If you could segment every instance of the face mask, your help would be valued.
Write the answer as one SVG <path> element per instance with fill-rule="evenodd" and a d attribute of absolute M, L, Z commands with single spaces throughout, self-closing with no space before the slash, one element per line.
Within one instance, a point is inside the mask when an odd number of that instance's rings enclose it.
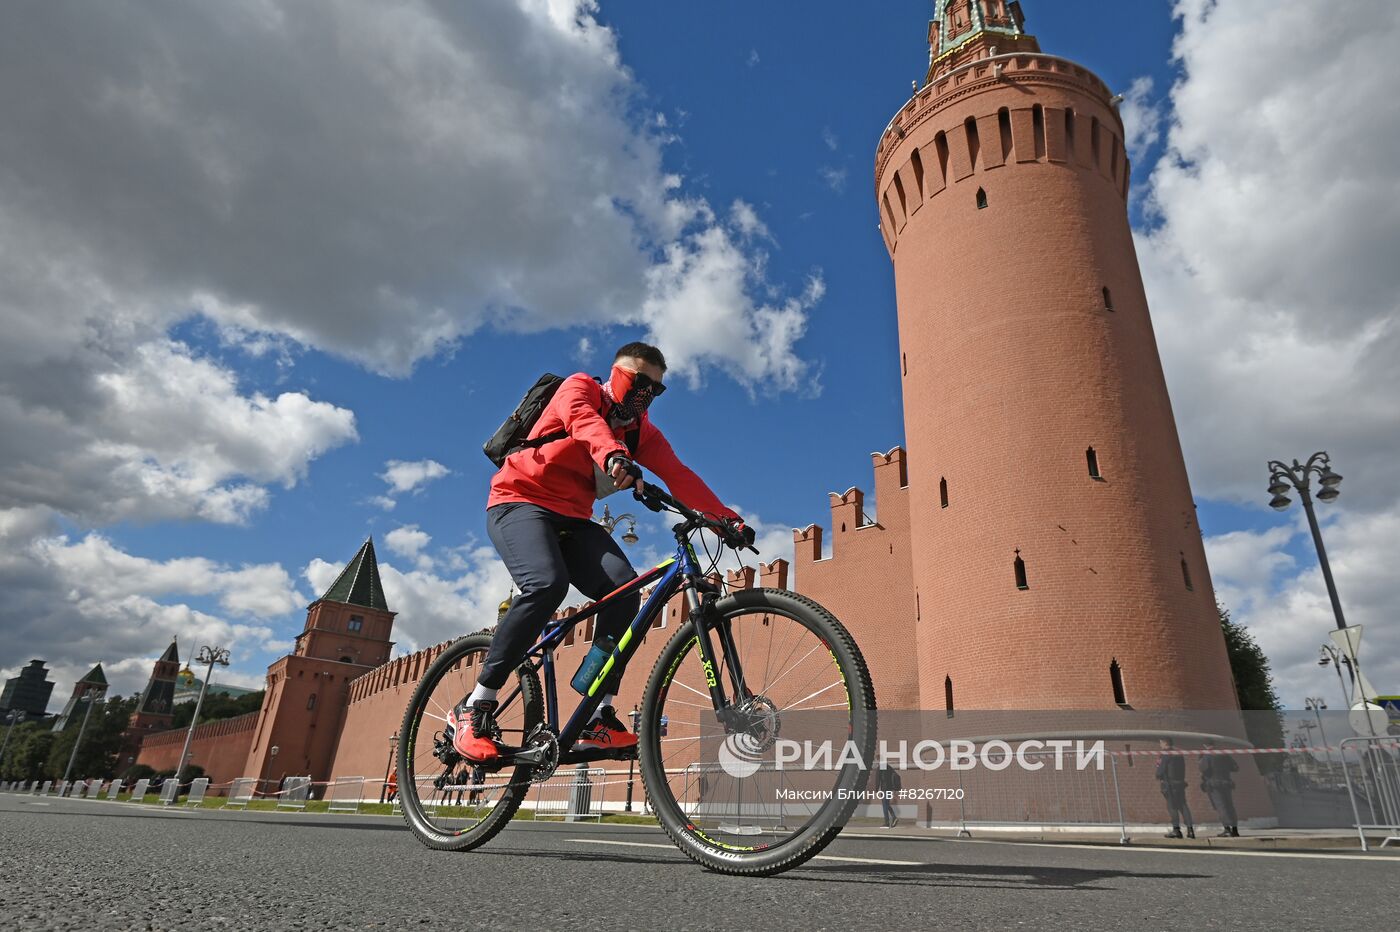
<path fill-rule="evenodd" d="M 610 382 L 611 391 L 617 402 L 616 413 L 625 420 L 635 420 L 647 411 L 652 401 L 665 390 L 664 384 L 654 381 L 644 374 L 614 366 L 611 371 Z"/>

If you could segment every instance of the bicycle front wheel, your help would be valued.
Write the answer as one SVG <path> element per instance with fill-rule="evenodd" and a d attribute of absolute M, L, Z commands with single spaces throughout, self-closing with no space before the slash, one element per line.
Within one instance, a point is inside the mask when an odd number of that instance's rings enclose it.
<path fill-rule="evenodd" d="M 445 648 L 420 680 L 405 712 L 398 749 L 399 798 L 404 819 L 412 831 L 426 846 L 441 850 L 469 850 L 486 842 L 507 825 L 525 798 L 531 783 L 531 769 L 527 766 L 488 769 L 471 765 L 453 751 L 447 736 L 447 713 L 472 691 L 491 641 L 491 634 L 479 633 L 462 638 Z M 504 743 L 518 747 L 543 719 L 542 686 L 533 670 L 522 665 L 499 693 L 502 703 L 496 715 Z"/>
<path fill-rule="evenodd" d="M 836 618 L 812 600 L 785 590 L 741 590 L 715 602 L 716 630 L 709 636 L 714 657 L 703 657 L 693 621 L 686 621 L 664 648 L 652 672 L 643 701 L 639 742 L 641 775 L 662 827 L 688 857 L 718 872 L 761 876 L 787 870 L 815 855 L 838 834 L 860 801 L 876 746 L 875 695 L 864 658 L 854 640 Z M 732 707 L 717 713 L 708 688 L 711 678 L 721 682 Z"/>

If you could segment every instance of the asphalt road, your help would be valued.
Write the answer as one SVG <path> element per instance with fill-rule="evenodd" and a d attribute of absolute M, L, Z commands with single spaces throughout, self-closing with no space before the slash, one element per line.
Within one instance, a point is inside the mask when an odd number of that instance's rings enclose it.
<path fill-rule="evenodd" d="M 120 803 L 0 796 L 0 929 L 162 930 L 563 928 L 578 929 L 1164 929 L 1394 930 L 1400 902 L 1400 859 L 1340 854 L 1242 853 L 843 836 L 826 850 L 824 859 L 771 879 L 734 878 L 709 873 L 678 854 L 659 830 L 646 827 L 515 823 L 483 849 L 467 854 L 435 853 L 419 845 L 397 818 L 264 812 L 166 811 Z"/>

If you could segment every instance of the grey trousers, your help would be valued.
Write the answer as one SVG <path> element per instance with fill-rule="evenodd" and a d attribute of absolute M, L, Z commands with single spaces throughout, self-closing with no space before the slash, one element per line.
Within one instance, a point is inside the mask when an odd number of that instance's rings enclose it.
<path fill-rule="evenodd" d="M 567 517 L 530 503 L 506 503 L 487 509 L 487 532 L 520 592 L 499 623 L 477 681 L 494 690 L 503 687 L 568 593 L 570 583 L 590 599 L 599 599 L 638 575 L 608 531 L 591 520 Z M 633 593 L 602 610 L 595 620 L 594 643 L 608 637 L 619 638 L 639 610 L 640 593 Z M 616 693 L 618 683 L 614 677 L 604 684 L 603 693 Z"/>

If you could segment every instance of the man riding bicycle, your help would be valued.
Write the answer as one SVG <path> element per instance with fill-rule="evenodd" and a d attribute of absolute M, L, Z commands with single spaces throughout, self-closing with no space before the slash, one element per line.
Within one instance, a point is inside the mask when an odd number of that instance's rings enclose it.
<path fill-rule="evenodd" d="M 634 461 L 655 473 L 677 498 L 699 511 L 724 519 L 736 537 L 751 545 L 755 534 L 677 456 L 647 413 L 651 402 L 664 392 L 665 359 L 659 348 L 636 341 L 618 349 L 608 381 L 601 384 L 586 373 L 565 378 L 529 433 L 530 440 L 563 433 L 559 441 L 520 449 L 509 455 L 492 480 L 487 510 L 487 532 L 520 592 L 498 624 L 475 687 L 448 715 L 454 749 L 470 762 L 489 763 L 500 756 L 499 733 L 494 718 L 497 695 L 573 585 L 588 598 L 599 599 L 637 577 L 635 571 L 609 532 L 591 519 L 594 501 L 615 491 L 642 485 Z M 617 717 L 613 704 L 618 687 L 618 673 L 604 682 L 601 706 L 577 742 L 583 746 L 614 749 L 635 746 L 637 740 Z M 635 593 L 601 610 L 596 620 L 593 644 L 607 650 L 606 643 L 620 636 L 639 609 L 640 595 Z"/>

